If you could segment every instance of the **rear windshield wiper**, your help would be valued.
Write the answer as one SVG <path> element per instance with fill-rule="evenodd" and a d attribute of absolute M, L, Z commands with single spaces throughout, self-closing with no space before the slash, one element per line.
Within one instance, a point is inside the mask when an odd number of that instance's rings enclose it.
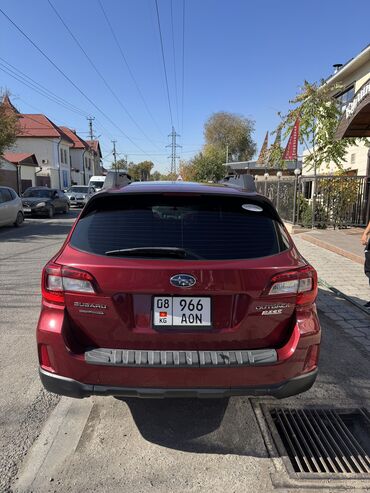
<path fill-rule="evenodd" d="M 104 255 L 113 256 L 135 256 L 140 257 L 144 256 L 149 257 L 161 257 L 190 258 L 201 259 L 203 258 L 190 251 L 182 248 L 172 247 L 137 247 L 135 248 L 129 248 L 113 250 L 106 251 Z"/>

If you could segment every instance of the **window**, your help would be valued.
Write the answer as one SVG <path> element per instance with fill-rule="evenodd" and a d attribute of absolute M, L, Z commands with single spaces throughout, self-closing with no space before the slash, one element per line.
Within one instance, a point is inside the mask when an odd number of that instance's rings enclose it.
<path fill-rule="evenodd" d="M 110 250 L 148 247 L 157 248 L 166 247 L 184 249 L 186 253 L 184 259 L 206 260 L 247 259 L 274 255 L 287 248 L 276 220 L 276 213 L 267 204 L 263 204 L 263 210 L 259 212 L 246 210 L 241 206 L 246 203 L 246 199 L 219 196 L 180 198 L 147 194 L 143 195 L 102 199 L 97 206 L 99 208 L 78 221 L 71 240 L 71 245 L 81 250 L 103 255 Z M 163 257 L 168 258 L 164 252 Z"/>
<path fill-rule="evenodd" d="M 8 202 L 9 201 L 13 200 L 10 190 L 9 190 L 5 188 L 1 188 L 0 191 L 0 203 Z"/>
<path fill-rule="evenodd" d="M 353 153 L 351 155 L 351 164 L 355 164 L 356 160 L 356 155 L 357 154 Z"/>
<path fill-rule="evenodd" d="M 354 96 L 354 86 L 351 86 L 341 93 L 335 96 L 340 105 L 341 111 L 344 112 L 346 108 L 346 107 L 352 100 Z"/>
<path fill-rule="evenodd" d="M 63 186 L 64 188 L 68 187 L 68 172 L 65 170 L 62 171 L 63 181 Z"/>
<path fill-rule="evenodd" d="M 36 189 L 29 189 L 24 192 L 23 197 L 27 197 L 46 198 L 51 198 L 52 194 L 52 191 L 48 189 L 38 188 L 34 188 Z"/>
<path fill-rule="evenodd" d="M 88 186 L 72 186 L 67 190 L 68 192 L 81 193 L 88 193 Z"/>
<path fill-rule="evenodd" d="M 64 163 L 64 155 L 62 147 L 60 150 L 60 157 L 61 163 Z"/>
<path fill-rule="evenodd" d="M 65 148 L 64 150 L 64 163 L 68 164 L 66 163 L 68 163 L 67 156 L 67 152 Z"/>

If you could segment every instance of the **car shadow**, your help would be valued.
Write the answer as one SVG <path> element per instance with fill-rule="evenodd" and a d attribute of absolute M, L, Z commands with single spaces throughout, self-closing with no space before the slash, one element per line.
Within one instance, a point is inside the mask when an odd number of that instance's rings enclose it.
<path fill-rule="evenodd" d="M 258 426 L 248 398 L 212 399 L 152 399 L 118 398 L 126 403 L 129 408 L 135 423 L 143 438 L 149 442 L 169 448 L 196 453 L 251 455 L 258 457 L 266 457 L 267 454 L 258 430 Z"/>

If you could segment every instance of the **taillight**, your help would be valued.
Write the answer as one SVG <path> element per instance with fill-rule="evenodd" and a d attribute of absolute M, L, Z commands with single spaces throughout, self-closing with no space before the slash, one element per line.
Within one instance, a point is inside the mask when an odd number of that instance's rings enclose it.
<path fill-rule="evenodd" d="M 73 268 L 52 263 L 48 263 L 44 268 L 42 278 L 42 296 L 45 301 L 62 305 L 64 302 L 64 292 L 88 293 L 90 294 L 95 293 L 95 281 L 92 275 L 88 272 Z"/>
<path fill-rule="evenodd" d="M 271 286 L 268 291 L 268 295 L 290 295 L 295 294 L 297 295 L 296 302 L 297 305 L 302 305 L 311 304 L 316 300 L 318 288 L 317 285 L 317 275 L 315 270 L 310 265 L 304 268 L 280 274 L 273 277 L 271 281 Z"/>

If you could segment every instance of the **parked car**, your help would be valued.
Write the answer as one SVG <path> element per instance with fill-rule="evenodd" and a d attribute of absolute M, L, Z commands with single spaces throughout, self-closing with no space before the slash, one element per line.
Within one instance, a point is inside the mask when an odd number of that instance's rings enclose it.
<path fill-rule="evenodd" d="M 56 212 L 61 212 L 65 214 L 69 211 L 70 204 L 68 198 L 61 190 L 48 188 L 49 187 L 31 187 L 24 192 L 22 196 L 23 209 L 25 214 L 46 216 L 52 218 Z"/>
<path fill-rule="evenodd" d="M 68 198 L 71 206 L 83 206 L 85 202 L 85 199 L 89 192 L 89 186 L 85 185 L 74 185 L 67 189 L 66 193 L 65 194 Z"/>
<path fill-rule="evenodd" d="M 2 226 L 14 224 L 14 226 L 20 226 L 24 220 L 24 216 L 21 198 L 18 195 L 11 187 L 0 186 L 0 226 Z"/>
<path fill-rule="evenodd" d="M 44 267 L 42 277 L 42 306 L 37 331 L 37 340 L 41 379 L 46 389 L 57 394 L 80 398 L 95 395 L 154 397 L 223 397 L 233 395 L 265 395 L 283 398 L 308 390 L 316 380 L 321 332 L 315 304 L 318 289 L 316 272 L 299 253 L 271 202 L 266 197 L 231 185 L 206 185 L 182 182 L 136 182 L 120 189 L 99 192 L 90 198 L 61 249 Z"/>
<path fill-rule="evenodd" d="M 103 187 L 105 180 L 105 176 L 96 175 L 98 176 L 93 176 L 90 178 L 88 186 L 94 189 L 96 192 L 101 190 Z"/>

